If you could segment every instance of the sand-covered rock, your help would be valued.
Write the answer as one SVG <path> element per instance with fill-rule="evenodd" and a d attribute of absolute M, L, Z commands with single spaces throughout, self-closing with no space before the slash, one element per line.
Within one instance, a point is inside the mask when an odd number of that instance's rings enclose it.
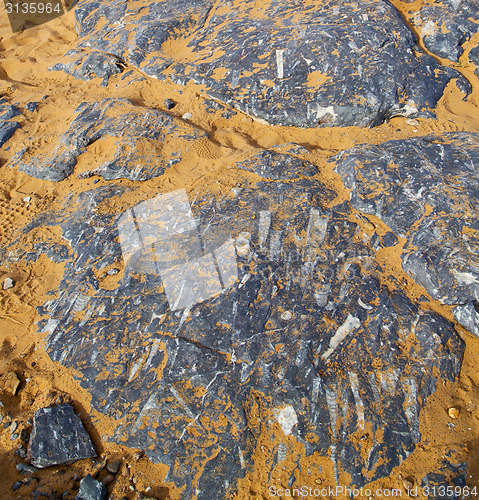
<path fill-rule="evenodd" d="M 431 136 L 400 141 L 390 141 L 376 146 L 364 145 L 341 153 L 331 159 L 337 163 L 336 169 L 341 175 L 347 188 L 351 189 L 351 205 L 362 212 L 379 218 L 390 227 L 395 234 L 408 240 L 402 252 L 403 268 L 436 299 L 445 304 L 459 306 L 455 311 L 456 319 L 473 333 L 477 334 L 474 303 L 479 299 L 479 262 L 477 251 L 479 232 L 477 210 L 479 206 L 479 135 L 475 133 L 447 133 L 440 136 Z"/>
<path fill-rule="evenodd" d="M 407 17 L 418 33 L 427 49 L 435 55 L 457 62 L 464 51 L 463 47 L 479 30 L 479 0 L 446 0 L 442 2 L 423 3 L 417 11 L 411 11 Z"/>
<path fill-rule="evenodd" d="M 102 158 L 101 152 L 96 159 L 99 165 L 78 175 L 84 178 L 97 175 L 109 180 L 123 178 L 134 180 L 146 180 L 163 174 L 167 168 L 182 160 L 182 151 L 174 151 L 167 145 L 172 136 L 183 138 L 190 141 L 207 137 L 206 134 L 158 110 L 139 107 L 124 99 L 106 99 L 100 102 L 84 103 L 76 109 L 76 115 L 66 132 L 58 138 L 58 142 L 53 146 L 53 150 L 47 150 L 42 154 L 29 155 L 28 145 L 13 158 L 9 166 L 16 166 L 22 171 L 36 178 L 55 181 L 61 181 L 70 176 L 73 172 L 79 156 L 86 152 L 86 148 L 98 141 L 100 151 L 104 143 L 106 150 L 113 141 L 113 155 Z"/>
<path fill-rule="evenodd" d="M 225 8 L 210 0 L 177 0 L 169 2 L 132 3 L 122 0 L 106 3 L 84 0 L 77 5 L 76 16 L 79 29 L 78 47 L 68 53 L 65 62 L 57 64 L 54 69 L 63 69 L 79 78 L 106 77 L 117 72 L 122 64 L 136 66 L 148 76 L 185 83 L 191 80 L 204 86 L 208 94 L 268 123 L 300 127 L 333 126 L 374 126 L 393 116 L 431 116 L 430 110 L 437 102 L 450 78 L 458 78 L 464 90 L 469 85 L 455 70 L 438 65 L 436 60 L 422 52 L 400 14 L 390 3 L 378 0 L 355 2 L 333 0 L 317 2 L 304 2 L 272 0 L 260 5 L 252 0 L 235 1 L 233 9 Z"/>
<path fill-rule="evenodd" d="M 79 370 L 96 410 L 120 420 L 113 440 L 145 451 L 149 459 L 169 465 L 168 480 L 183 488 L 186 499 L 196 490 L 199 498 L 222 497 L 251 466 L 261 430 L 273 429 L 278 441 L 270 443 L 269 468 L 283 467 L 285 453 L 295 453 L 290 435 L 305 455 L 330 455 L 338 477 L 344 471 L 355 485 L 386 475 L 412 452 L 420 438 L 418 417 L 422 402 L 434 391 L 437 380 L 457 377 L 464 347 L 452 324 L 437 314 L 420 310 L 392 282 L 390 290 L 380 283 L 372 245 L 349 219 L 346 204 L 332 210 L 324 207 L 337 195 L 318 181 L 304 178 L 299 167 L 288 182 L 266 180 L 225 197 L 190 200 L 183 189 L 149 198 L 119 214 L 100 213 L 95 209 L 101 201 L 121 194 L 122 188 L 103 188 L 85 193 L 66 210 L 30 224 L 28 231 L 42 224 L 59 226 L 74 253 L 65 260 L 65 271 L 57 299 L 50 300 L 41 311 L 47 316 L 40 329 L 48 335 L 48 352 L 52 359 Z M 291 173 L 292 155 L 266 154 L 276 169 L 284 159 L 285 171 Z M 116 286 L 103 287 L 101 281 L 110 267 L 120 267 Z M 259 174 L 264 171 L 264 154 L 251 158 L 247 168 Z M 361 437 L 365 443 L 367 460 L 355 441 Z M 62 253 L 54 247 L 42 250 L 57 257 Z M 256 418 L 261 407 L 265 420 L 260 424 Z"/>
<path fill-rule="evenodd" d="M 11 119 L 21 114 L 21 111 L 15 106 L 10 104 L 4 99 L 0 99 L 0 147 L 2 147 L 11 137 L 14 133 L 20 126 L 18 122 Z"/>

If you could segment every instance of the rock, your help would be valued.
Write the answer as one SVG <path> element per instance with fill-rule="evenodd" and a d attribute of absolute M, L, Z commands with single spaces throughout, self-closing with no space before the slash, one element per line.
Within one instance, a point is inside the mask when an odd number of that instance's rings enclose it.
<path fill-rule="evenodd" d="M 456 466 L 452 464 L 446 457 L 439 468 L 433 472 L 429 473 L 422 479 L 421 484 L 422 490 L 428 492 L 427 497 L 435 500 L 457 500 L 469 495 L 461 493 L 467 491 L 467 465 L 463 463 Z"/>
<path fill-rule="evenodd" d="M 67 64 L 58 63 L 52 67 L 52 70 L 62 70 L 78 79 L 87 80 L 94 78 L 102 78 L 108 80 L 109 77 L 122 72 L 124 66 L 120 58 L 112 54 L 107 54 L 102 52 L 94 51 L 86 54 L 79 51 L 71 50 L 65 55 L 68 57 L 74 57 L 76 62 Z"/>
<path fill-rule="evenodd" d="M 11 138 L 14 133 L 20 126 L 16 121 L 7 122 L 3 121 L 0 121 L 0 148 L 4 144 Z"/>
<path fill-rule="evenodd" d="M 24 463 L 20 463 L 16 465 L 16 470 L 22 474 L 32 474 L 38 471 L 39 470 L 35 467 L 31 465 Z"/>
<path fill-rule="evenodd" d="M 118 145 L 113 158 L 89 171 L 78 174 L 83 179 L 97 174 L 107 180 L 125 178 L 138 181 L 150 179 L 163 174 L 167 168 L 182 160 L 183 151 L 171 151 L 163 145 L 171 135 L 178 136 L 183 140 L 192 141 L 207 137 L 205 133 L 199 131 L 161 111 L 134 106 L 130 101 L 123 99 L 105 99 L 100 102 L 84 103 L 76 109 L 77 115 L 70 125 L 68 131 L 59 138 L 58 144 L 52 153 L 45 153 L 29 159 L 26 158 L 27 147 L 9 161 L 9 167 L 17 166 L 21 170 L 36 178 L 55 181 L 63 180 L 71 175 L 77 162 L 77 158 L 87 150 L 88 146 L 99 140 L 113 139 Z"/>
<path fill-rule="evenodd" d="M 4 99 L 0 99 L 0 148 L 8 141 L 14 133 L 20 126 L 17 121 L 11 121 L 11 119 L 21 114 L 20 110 L 15 106 L 11 105 Z"/>
<path fill-rule="evenodd" d="M 77 500 L 106 500 L 108 496 L 108 492 L 105 486 L 96 480 L 89 474 L 80 481 L 80 489 L 78 493 L 75 498 Z"/>
<path fill-rule="evenodd" d="M 7 277 L 3 282 L 2 285 L 2 289 L 5 290 L 12 288 L 14 288 L 13 287 L 15 283 L 12 279 Z"/>
<path fill-rule="evenodd" d="M 25 105 L 25 109 L 30 112 L 33 112 L 37 110 L 38 108 L 39 103 L 37 102 L 30 102 Z"/>
<path fill-rule="evenodd" d="M 460 370 L 463 345 L 452 324 L 436 313 L 421 311 L 397 286 L 381 286 L 373 247 L 352 218 L 348 204 L 326 208 L 337 195 L 316 179 L 304 175 L 296 157 L 271 155 L 278 173 L 283 160 L 289 178 L 277 180 L 262 179 L 237 191 L 235 196 L 189 199 L 184 190 L 161 193 L 117 214 L 97 211 L 98 203 L 120 195 L 125 188 L 108 186 L 81 193 L 63 210 L 31 222 L 24 232 L 46 225 L 56 228 L 71 245 L 71 252 L 59 252 L 54 246 L 38 247 L 40 252 L 64 261 L 64 274 L 55 296 L 40 309 L 40 331 L 47 335 L 47 351 L 52 360 L 81 371 L 81 382 L 91 395 L 93 408 L 119 421 L 111 440 L 131 448 L 142 449 L 150 460 L 169 466 L 168 480 L 183 489 L 183 498 L 224 498 L 240 476 L 251 469 L 260 434 L 271 428 L 302 443 L 302 460 L 315 456 L 330 457 L 337 469 L 345 472 L 355 486 L 387 475 L 413 451 L 420 438 L 418 413 L 439 379 L 454 380 Z M 91 268 L 108 269 L 123 259 L 124 272 L 114 290 L 101 288 Z M 368 460 L 347 436 L 369 429 Z M 272 446 L 267 468 L 284 467 L 285 449 Z M 244 234 L 249 233 L 249 252 L 237 254 L 235 243 Z M 261 172 L 265 159 L 259 154 L 248 165 L 252 172 Z M 110 356 L 113 350 L 123 359 L 120 365 Z M 381 428 L 382 439 L 374 438 Z M 414 343 L 407 340 L 414 331 Z"/>
<path fill-rule="evenodd" d="M 21 383 L 17 375 L 14 371 L 10 371 L 6 376 L 3 384 L 4 388 L 10 395 L 14 396 L 17 394 L 19 387 Z"/>
<path fill-rule="evenodd" d="M 264 178 L 275 180 L 284 180 L 297 178 L 300 176 L 311 177 L 318 173 L 317 167 L 311 163 L 300 159 L 294 156 L 290 155 L 281 154 L 273 151 L 265 150 L 250 158 L 237 164 L 237 168 L 251 171 Z"/>
<path fill-rule="evenodd" d="M 121 467 L 122 463 L 120 460 L 112 460 L 108 462 L 107 467 L 108 472 L 109 472 L 112 474 L 117 474 L 119 471 Z"/>
<path fill-rule="evenodd" d="M 176 105 L 177 104 L 174 100 L 168 99 L 167 98 L 164 102 L 164 106 L 169 110 L 173 109 Z"/>
<path fill-rule="evenodd" d="M 441 66 L 431 57 L 422 52 L 409 28 L 391 3 L 378 0 L 346 3 L 338 0 L 311 4 L 306 10 L 295 0 L 272 0 L 258 17 L 254 0 L 238 1 L 233 8 L 217 8 L 213 0 L 170 1 L 166 7 L 164 2 L 150 2 L 148 6 L 117 0 L 106 4 L 92 0 L 85 0 L 75 11 L 80 38 L 77 47 L 66 56 L 66 62 L 55 67 L 71 73 L 78 70 L 80 78 L 88 77 L 89 67 L 86 62 L 93 52 L 102 58 L 101 67 L 104 73 L 117 71 L 119 63 L 139 67 L 147 76 L 183 83 L 191 80 L 204 86 L 208 95 L 269 123 L 302 127 L 349 126 L 374 126 L 393 116 L 431 116 L 431 109 L 442 95 L 445 86 L 451 78 L 458 78 L 460 87 L 471 88 L 456 70 Z M 178 38 L 187 41 L 191 56 L 186 59 L 164 50 L 170 40 L 178 44 Z"/>
<path fill-rule="evenodd" d="M 479 313 L 476 307 L 476 302 L 469 302 L 469 303 L 454 307 L 452 310 L 455 318 L 458 322 L 462 326 L 477 337 L 479 337 Z"/>
<path fill-rule="evenodd" d="M 458 419 L 460 414 L 460 410 L 458 408 L 454 407 L 450 407 L 448 410 L 448 414 L 450 418 L 454 419 Z"/>
<path fill-rule="evenodd" d="M 477 214 L 479 203 L 479 139 L 478 133 L 459 132 L 388 142 L 375 146 L 359 146 L 332 157 L 347 189 L 352 189 L 350 205 L 365 214 L 370 214 L 379 218 L 397 235 L 408 239 L 401 257 L 404 270 L 434 298 L 444 304 L 463 306 L 455 309 L 455 315 L 459 322 L 474 333 L 475 311 L 471 304 L 479 294 L 479 257 L 475 249 L 479 243 L 479 225 Z"/>
<path fill-rule="evenodd" d="M 479 0 L 447 0 L 443 2 L 422 5 L 420 9 L 409 16 L 409 21 L 418 31 L 426 48 L 437 56 L 457 62 L 463 51 L 462 45 L 478 32 L 479 16 Z"/>
<path fill-rule="evenodd" d="M 41 409 L 35 413 L 32 432 L 28 446 L 27 457 L 30 463 L 39 469 L 55 465 L 69 464 L 85 458 L 91 458 L 97 456 L 90 439 L 80 419 L 74 412 L 73 407 L 67 404 Z"/>
<path fill-rule="evenodd" d="M 414 481 L 411 477 L 407 477 L 402 480 L 402 482 L 403 486 L 407 493 L 414 489 Z"/>
<path fill-rule="evenodd" d="M 23 483 L 21 482 L 15 482 L 12 486 L 12 490 L 15 491 L 16 491 L 22 487 L 23 485 Z"/>
<path fill-rule="evenodd" d="M 115 478 L 115 476 L 111 474 L 107 474 L 101 481 L 104 486 L 107 487 L 114 482 Z"/>

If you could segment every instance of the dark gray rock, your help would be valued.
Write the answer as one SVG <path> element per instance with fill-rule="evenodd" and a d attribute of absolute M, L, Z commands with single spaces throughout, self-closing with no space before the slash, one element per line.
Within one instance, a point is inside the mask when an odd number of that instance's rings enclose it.
<path fill-rule="evenodd" d="M 8 104 L 8 102 L 4 99 L 0 99 L 0 121 L 10 120 L 12 118 L 17 116 L 21 114 L 19 108 L 13 105 Z"/>
<path fill-rule="evenodd" d="M 96 480 L 89 474 L 80 481 L 80 489 L 78 494 L 76 495 L 75 500 L 106 500 L 108 495 L 108 491 L 106 487 L 101 483 Z"/>
<path fill-rule="evenodd" d="M 421 486 L 423 490 L 423 495 L 432 500 L 458 500 L 470 496 L 475 496 L 477 490 L 467 486 L 467 467 L 466 463 L 457 464 L 453 464 L 445 457 L 438 471 L 428 473 L 421 481 Z"/>
<path fill-rule="evenodd" d="M 98 175 L 106 179 L 126 178 L 132 180 L 146 180 L 163 174 L 166 169 L 182 160 L 182 151 L 164 153 L 162 148 L 170 135 L 192 141 L 208 136 L 203 133 L 161 111 L 134 106 L 130 101 L 123 99 L 106 99 L 100 102 L 84 103 L 77 108 L 77 115 L 70 125 L 68 131 L 59 138 L 58 145 L 53 153 L 38 154 L 33 158 L 25 159 L 28 148 L 16 155 L 9 163 L 10 167 L 16 166 L 22 171 L 36 178 L 55 181 L 63 180 L 72 174 L 78 158 L 88 146 L 99 140 L 109 138 L 116 140 L 117 148 L 112 159 L 87 172 L 82 173 L 81 177 Z"/>
<path fill-rule="evenodd" d="M 80 419 L 74 412 L 73 407 L 67 404 L 41 409 L 35 413 L 33 428 L 28 446 L 27 457 L 30 463 L 37 468 L 44 468 L 55 465 L 69 464 L 82 459 L 96 457 L 95 451 L 88 434 L 85 430 Z"/>
<path fill-rule="evenodd" d="M 36 472 L 37 472 L 38 469 L 35 467 L 29 464 L 24 463 L 20 463 L 16 465 L 16 470 L 22 474 L 32 474 Z"/>
<path fill-rule="evenodd" d="M 278 153 L 273 151 L 265 150 L 250 158 L 237 164 L 237 168 L 247 170 L 255 173 L 266 179 L 277 180 L 284 180 L 297 178 L 299 176 L 311 177 L 318 173 L 317 166 L 309 162 L 299 159 L 295 156 Z"/>
<path fill-rule="evenodd" d="M 470 332 L 479 338 L 479 312 L 476 306 L 477 302 L 471 302 L 469 303 L 454 307 L 452 310 L 455 318 L 458 322 L 460 324 Z"/>
<path fill-rule="evenodd" d="M 30 112 L 33 112 L 37 110 L 38 108 L 39 103 L 37 102 L 30 102 L 25 105 L 25 109 Z"/>
<path fill-rule="evenodd" d="M 113 55 L 95 51 L 88 53 L 76 50 L 70 50 L 65 57 L 74 59 L 74 63 L 58 63 L 51 68 L 57 71 L 62 70 L 78 79 L 87 80 L 97 77 L 108 79 L 111 76 L 122 72 L 123 66 L 121 59 Z"/>
<path fill-rule="evenodd" d="M 106 3 L 93 0 L 84 0 L 77 5 L 76 17 L 79 28 L 79 45 L 56 70 L 61 68 L 82 78 L 88 77 L 90 69 L 85 67 L 94 50 L 103 54 L 100 66 L 103 75 L 117 71 L 119 62 L 138 67 L 148 76 L 183 83 L 191 80 L 204 85 L 209 95 L 246 113 L 270 123 L 303 127 L 330 126 L 374 126 L 393 116 L 431 116 L 430 110 L 442 95 L 444 87 L 451 78 L 458 78 L 463 88 L 470 88 L 457 71 L 441 66 L 416 45 L 414 36 L 391 3 L 378 0 L 351 2 L 332 0 L 306 6 L 298 0 L 276 0 L 269 2 L 263 11 L 257 12 L 255 1 L 243 0 L 230 9 L 220 9 L 213 0 L 177 0 L 166 2 L 152 2 L 145 6 L 121 0 Z M 167 49 L 167 42 L 188 37 L 191 56 L 183 60 Z"/>
<path fill-rule="evenodd" d="M 479 29 L 479 0 L 446 0 L 445 1 L 423 6 L 408 19 L 417 30 L 428 50 L 436 55 L 456 62 L 463 53 L 462 45 L 470 39 Z"/>
<path fill-rule="evenodd" d="M 479 206 L 479 134 L 462 132 L 388 142 L 375 146 L 359 146 L 335 156 L 330 160 L 337 163 L 336 170 L 340 173 L 347 188 L 351 189 L 351 205 L 363 213 L 377 216 L 387 224 L 395 234 L 407 238 L 402 256 L 403 268 L 436 299 L 447 305 L 463 305 L 477 300 L 479 296 L 479 257 L 477 251 L 479 240 L 478 210 Z"/>
<path fill-rule="evenodd" d="M 14 133 L 20 126 L 18 122 L 10 120 L 13 118 L 21 114 L 20 110 L 15 106 L 11 105 L 4 99 L 0 99 L 0 148 L 11 138 Z"/>
<path fill-rule="evenodd" d="M 336 195 L 316 180 L 302 177 L 299 167 L 287 182 L 263 180 L 254 186 L 244 186 L 234 197 L 189 200 L 184 191 L 160 194 L 118 214 L 99 213 L 95 208 L 99 202 L 122 193 L 122 188 L 112 186 L 83 193 L 60 213 L 52 213 L 29 224 L 25 233 L 40 225 L 59 226 L 73 253 L 60 252 L 52 245 L 36 251 L 65 261 L 65 271 L 56 297 L 41 307 L 41 331 L 48 334 L 48 353 L 52 359 L 79 371 L 96 410 L 119 419 L 113 441 L 144 451 L 149 458 L 170 467 L 166 479 L 183 489 L 183 498 L 222 498 L 252 466 L 252 456 L 261 433 L 276 425 L 279 440 L 272 444 L 268 468 L 282 467 L 290 433 L 304 446 L 304 456 L 331 456 L 337 476 L 344 470 L 356 486 L 388 474 L 413 450 L 420 438 L 418 415 L 422 405 L 435 388 L 438 378 L 453 380 L 459 372 L 464 347 L 452 324 L 435 313 L 421 311 L 397 287 L 381 285 L 370 242 L 364 241 L 357 225 L 349 221 L 349 207 L 324 208 Z M 116 289 L 102 287 L 102 269 L 121 268 Z M 367 460 L 348 437 L 359 432 L 367 436 Z M 264 161 L 260 154 L 248 163 L 251 171 L 261 172 Z M 284 155 L 286 170 L 298 159 Z M 275 170 L 282 159 L 273 154 Z"/>

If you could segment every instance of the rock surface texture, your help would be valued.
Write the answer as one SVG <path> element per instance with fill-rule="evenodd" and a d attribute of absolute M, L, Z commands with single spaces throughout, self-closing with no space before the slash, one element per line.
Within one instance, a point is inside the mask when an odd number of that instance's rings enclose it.
<path fill-rule="evenodd" d="M 402 254 L 403 268 L 437 300 L 444 304 L 457 306 L 454 313 L 459 323 L 476 335 L 479 318 L 474 305 L 479 298 L 479 259 L 477 251 L 479 240 L 479 223 L 477 217 L 479 202 L 479 179 L 476 173 L 479 167 L 479 135 L 472 133 L 449 133 L 440 137 L 432 136 L 402 141 L 392 141 L 376 146 L 361 146 L 342 153 L 332 158 L 347 188 L 351 189 L 351 205 L 363 213 L 373 215 L 384 221 L 395 234 L 407 239 Z"/>
<path fill-rule="evenodd" d="M 114 141 L 116 148 L 113 158 L 108 158 L 94 169 L 81 173 L 82 178 L 97 175 L 107 179 L 126 178 L 132 180 L 146 180 L 163 174 L 165 169 L 179 162 L 182 158 L 181 151 L 173 151 L 168 146 L 168 136 L 182 137 L 190 142 L 207 136 L 161 111 L 141 108 L 126 100 L 106 99 L 98 103 L 83 103 L 76 111 L 76 116 L 71 123 L 67 132 L 60 137 L 54 150 L 42 156 L 36 155 L 32 158 L 28 158 L 28 147 L 24 149 L 8 164 L 12 167 L 16 166 L 22 171 L 36 178 L 55 181 L 60 181 L 70 176 L 73 172 L 79 156 L 86 151 L 86 147 L 98 141 Z"/>
<path fill-rule="evenodd" d="M 463 45 L 471 39 L 479 30 L 479 0 L 446 0 L 432 5 L 423 5 L 420 9 L 409 16 L 409 20 L 422 39 L 427 50 L 440 57 L 457 62 L 464 51 Z"/>
<path fill-rule="evenodd" d="M 293 485 L 323 463 L 332 483 L 358 487 L 390 475 L 416 448 L 421 439 L 419 414 L 442 382 L 458 380 L 464 351 L 460 325 L 479 338 L 479 133 L 442 131 L 432 134 L 400 130 L 427 122 L 450 80 L 456 80 L 458 102 L 473 88 L 457 69 L 439 64 L 442 57 L 456 62 L 476 33 L 477 0 L 426 5 L 405 19 L 394 6 L 400 0 L 246 1 L 179 0 L 146 2 L 81 0 L 76 7 L 78 43 L 54 68 L 86 81 L 102 98 L 74 101 L 76 108 L 42 144 L 34 134 L 9 155 L 6 169 L 16 179 L 0 190 L 0 214 L 22 214 L 22 226 L 5 225 L 0 257 L 16 269 L 3 293 L 6 305 L 21 303 L 31 282 L 47 354 L 58 370 L 73 369 L 89 401 L 103 439 L 130 448 L 164 466 L 161 481 L 184 499 L 230 498 L 241 479 L 263 467 L 266 476 Z M 73 407 L 65 404 L 36 411 L 26 459 L 38 469 L 97 456 L 91 441 Z M 440 468 L 405 484 L 464 485 L 468 471 L 462 462 L 449 462 L 445 454 Z M 111 488 L 142 486 L 131 478 L 127 461 L 113 465 L 105 459 L 96 476 Z M 52 106 L 29 87 L 24 114 L 28 131 L 42 127 L 43 115 L 32 125 L 29 113 L 53 113 Z M 0 99 L 0 147 L 13 134 L 19 109 Z M 88 475 L 81 482 L 77 500 L 106 498 L 106 487 Z M 27 276 L 38 261 L 42 270 L 54 268 L 47 292 Z M 319 127 L 373 126 L 391 122 L 367 133 L 369 144 L 360 144 L 358 129 L 315 130 Z M 1 319 L 19 328 L 27 325 L 2 311 Z M 9 395 L 21 398 L 26 375 Z M 42 201 L 30 186 L 49 186 Z M 290 132 L 274 125 L 315 128 Z M 467 413 L 458 406 L 452 427 Z M 73 78 L 57 72 L 69 85 Z"/>
<path fill-rule="evenodd" d="M 76 16 L 79 27 L 79 46 L 67 54 L 66 61 L 55 66 L 79 78 L 106 77 L 119 71 L 122 64 L 137 67 L 150 76 L 185 83 L 191 80 L 204 86 L 210 95 L 268 123 L 302 127 L 331 126 L 367 126 L 376 125 L 393 116 L 409 116 L 428 115 L 451 78 L 458 78 L 465 89 L 468 85 L 455 70 L 440 66 L 433 57 L 424 54 L 416 44 L 415 38 L 395 8 L 384 0 L 306 2 L 270 0 L 259 9 L 254 1 L 235 1 L 233 9 L 226 9 L 211 0 L 177 0 L 169 2 L 152 2 L 146 6 L 121 0 L 105 4 L 90 0 L 84 0 L 77 5 Z M 181 50 L 171 49 L 183 45 Z"/>
<path fill-rule="evenodd" d="M 82 459 L 96 457 L 96 453 L 89 436 L 85 430 L 80 419 L 74 412 L 73 407 L 67 404 L 40 409 L 35 414 L 32 431 L 28 447 L 28 458 L 31 464 L 38 468 L 43 468 L 55 465 L 68 464 Z"/>
<path fill-rule="evenodd" d="M 15 106 L 11 105 L 4 99 L 0 99 L 0 147 L 2 147 L 11 137 L 14 133 L 19 127 L 19 123 L 11 119 L 21 114 L 20 110 Z"/>
<path fill-rule="evenodd" d="M 184 191 L 175 191 L 146 200 L 120 214 L 107 216 L 94 209 L 101 200 L 121 194 L 121 189 L 104 188 L 85 193 L 73 205 L 81 208 L 31 224 L 59 225 L 75 256 L 66 263 L 60 298 L 47 303 L 41 330 L 48 333 L 48 351 L 53 360 L 80 370 L 96 409 L 121 420 L 114 439 L 131 447 L 144 449 L 150 458 L 170 466 L 168 479 L 185 488 L 185 498 L 196 492 L 199 498 L 221 497 L 251 466 L 251 460 L 262 426 L 275 428 L 281 439 L 272 455 L 271 470 L 280 465 L 289 445 L 288 436 L 294 436 L 308 455 L 330 453 L 337 473 L 347 472 L 356 486 L 386 474 L 412 451 L 420 438 L 418 417 L 421 403 L 434 391 L 438 377 L 453 380 L 459 371 L 463 346 L 451 323 L 434 313 L 420 311 L 397 286 L 388 289 L 379 283 L 371 242 L 363 239 L 357 225 L 349 221 L 350 210 L 345 204 L 330 210 L 324 207 L 337 195 L 316 180 L 308 180 L 312 170 L 307 163 L 292 156 L 266 153 L 250 159 L 248 169 L 262 175 L 266 156 L 277 168 L 282 162 L 290 180 L 264 181 L 225 199 L 189 200 Z M 101 282 L 111 269 L 121 268 L 115 290 L 103 289 Z M 369 435 L 367 458 L 355 446 L 352 435 Z M 261 425 L 253 417 L 260 408 L 270 418 Z M 42 249 L 58 259 L 63 251 Z M 381 428 L 382 440 L 375 437 Z M 257 398 L 266 395 L 268 403 Z"/>

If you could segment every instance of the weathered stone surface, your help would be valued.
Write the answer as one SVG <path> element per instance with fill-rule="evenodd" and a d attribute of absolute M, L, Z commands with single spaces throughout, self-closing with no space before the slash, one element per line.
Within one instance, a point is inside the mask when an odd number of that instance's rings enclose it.
<path fill-rule="evenodd" d="M 73 407 L 67 404 L 42 409 L 35 413 L 32 432 L 28 446 L 27 458 L 32 465 L 38 468 L 44 468 L 55 465 L 68 464 L 82 459 L 95 457 L 96 453 L 94 449 L 89 436 L 85 430 L 80 419 L 74 412 Z"/>
<path fill-rule="evenodd" d="M 123 67 L 121 59 L 113 55 L 95 51 L 96 52 L 87 53 L 83 51 L 73 50 L 66 54 L 69 57 L 80 57 L 74 63 L 68 64 L 59 63 L 51 68 L 54 70 L 63 70 L 76 78 L 84 80 L 89 80 L 96 77 L 104 78 L 105 85 L 108 81 L 108 78 L 115 74 L 121 73 Z"/>
<path fill-rule="evenodd" d="M 295 156 L 278 153 L 273 151 L 266 150 L 261 152 L 249 159 L 237 164 L 238 168 L 251 171 L 259 175 L 264 178 L 274 180 L 284 180 L 297 178 L 299 176 L 311 177 L 317 173 L 317 167 L 311 163 L 297 158 Z"/>
<path fill-rule="evenodd" d="M 463 53 L 463 44 L 469 40 L 479 29 L 479 0 L 446 0 L 442 2 L 436 2 L 432 5 L 424 5 L 408 19 L 417 30 L 428 50 L 436 55 L 456 62 Z"/>
<path fill-rule="evenodd" d="M 11 119 L 21 114 L 20 110 L 15 106 L 11 105 L 4 99 L 0 99 L 0 147 L 2 147 L 11 137 L 14 133 L 20 126 L 17 121 L 12 121 Z"/>
<path fill-rule="evenodd" d="M 121 193 L 121 188 L 108 187 L 81 194 L 73 207 L 30 224 L 27 231 L 39 224 L 58 225 L 73 251 L 73 258 L 64 252 L 65 272 L 58 297 L 44 305 L 41 330 L 48 333 L 48 352 L 52 359 L 83 373 L 82 384 L 90 391 L 94 408 L 121 421 L 113 438 L 118 442 L 142 450 L 153 460 L 171 467 L 166 479 L 184 488 L 184 498 L 221 498 L 249 468 L 259 435 L 274 427 L 276 437 L 268 463 L 271 470 L 285 467 L 284 455 L 292 451 L 285 436 L 291 435 L 304 450 L 303 456 L 329 455 L 334 462 L 337 476 L 345 470 L 355 486 L 386 475 L 412 451 L 420 438 L 418 417 L 421 403 L 434 391 L 437 377 L 452 379 L 459 373 L 463 346 L 452 325 L 435 313 L 421 311 L 400 290 L 379 285 L 373 250 L 356 224 L 349 221 L 347 207 L 323 208 L 336 195 L 317 181 L 301 177 L 297 168 L 296 178 L 285 181 L 261 181 L 255 186 L 246 186 L 232 197 L 189 200 L 184 191 L 161 194 L 116 215 L 94 210 L 98 202 Z M 116 286 L 102 287 L 103 270 L 121 268 Z M 250 170 L 260 173 L 264 162 L 260 154 L 249 163 Z M 365 435 L 366 456 L 354 439 Z M 58 259 L 58 252 L 45 246 L 41 251 Z M 291 156 L 284 156 L 285 165 L 291 167 Z M 281 157 L 272 155 L 277 166 Z"/>
<path fill-rule="evenodd" d="M 207 137 L 205 133 L 201 132 L 161 111 L 135 106 L 127 99 L 105 99 L 98 103 L 84 103 L 77 108 L 77 115 L 64 135 L 59 138 L 58 145 L 53 153 L 36 154 L 31 158 L 27 158 L 28 147 L 23 150 L 9 162 L 9 166 L 15 166 L 33 177 L 55 181 L 62 181 L 73 173 L 78 157 L 85 152 L 88 146 L 99 140 L 114 140 L 117 146 L 113 157 L 92 170 L 79 174 L 83 177 L 98 175 L 106 179 L 126 178 L 132 180 L 146 180 L 163 174 L 165 169 L 181 161 L 183 151 L 171 151 L 166 144 L 170 136 L 193 140 Z"/>
<path fill-rule="evenodd" d="M 75 500 L 106 500 L 108 496 L 108 491 L 106 487 L 101 483 L 93 478 L 89 473 L 87 476 L 80 481 L 80 489 L 78 494 L 76 495 Z"/>
<path fill-rule="evenodd" d="M 469 496 L 469 492 L 473 489 L 467 487 L 467 468 L 466 463 L 456 464 L 452 464 L 446 456 L 440 468 L 437 472 L 428 473 L 421 481 L 421 486 L 424 492 L 424 495 L 433 500 L 459 500 L 465 496 Z"/>
<path fill-rule="evenodd" d="M 236 1 L 232 9 L 222 8 L 212 0 L 177 0 L 166 2 L 131 3 L 124 0 L 102 3 L 91 0 L 82 0 L 75 9 L 79 31 L 78 47 L 67 55 L 67 62 L 54 66 L 82 78 L 112 74 L 118 70 L 119 61 L 138 67 L 147 75 L 163 79 L 167 77 L 181 83 L 191 80 L 205 85 L 208 94 L 244 112 L 273 124 L 292 125 L 302 127 L 359 125 L 372 127 L 395 115 L 409 116 L 428 115 L 442 94 L 444 87 L 451 78 L 458 78 L 465 89 L 468 85 L 455 70 L 439 66 L 435 59 L 423 53 L 415 42 L 415 38 L 396 9 L 389 2 L 370 0 L 361 2 L 337 0 L 307 3 L 291 0 L 273 0 L 260 9 L 253 0 Z M 188 39 L 189 54 L 182 57 L 169 47 L 170 42 L 176 43 L 181 38 Z"/>
<path fill-rule="evenodd" d="M 477 252 L 479 237 L 478 211 L 479 207 L 479 134 L 462 132 L 397 141 L 391 141 L 375 146 L 360 146 L 339 154 L 331 159 L 337 163 L 336 170 L 340 173 L 347 188 L 351 189 L 351 205 L 362 212 L 379 217 L 398 235 L 407 239 L 402 256 L 403 268 L 436 299 L 447 305 L 463 305 L 477 301 L 479 296 L 479 258 Z M 455 317 L 467 328 L 471 328 L 470 321 L 465 319 L 465 309 L 459 308 Z M 465 308 L 472 313 L 475 308 L 471 305 Z"/>

